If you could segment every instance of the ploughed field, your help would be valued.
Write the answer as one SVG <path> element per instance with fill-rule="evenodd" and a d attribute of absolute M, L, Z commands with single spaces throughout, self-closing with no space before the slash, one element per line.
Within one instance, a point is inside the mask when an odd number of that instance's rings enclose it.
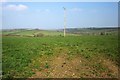
<path fill-rule="evenodd" d="M 68 36 L 64 37 L 60 36 L 53 36 L 37 37 L 33 37 L 7 36 L 3 36 L 2 41 L 2 46 L 3 50 L 2 51 L 2 66 L 3 70 L 2 75 L 3 73 L 3 78 L 114 78 L 118 77 L 118 62 L 117 64 L 118 58 L 118 39 L 117 35 L 98 35 L 92 36 L 88 35 L 82 36 Z"/>

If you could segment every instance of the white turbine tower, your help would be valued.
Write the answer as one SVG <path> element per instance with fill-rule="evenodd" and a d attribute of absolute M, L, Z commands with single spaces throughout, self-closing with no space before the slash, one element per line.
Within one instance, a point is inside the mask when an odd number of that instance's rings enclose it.
<path fill-rule="evenodd" d="M 64 11 L 64 38 L 66 34 L 66 29 L 65 31 L 66 27 L 66 9 L 67 8 L 63 7 Z"/>

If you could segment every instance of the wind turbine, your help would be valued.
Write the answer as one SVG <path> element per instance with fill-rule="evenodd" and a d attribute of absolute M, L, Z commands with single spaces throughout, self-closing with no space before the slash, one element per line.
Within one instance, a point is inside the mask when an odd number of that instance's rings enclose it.
<path fill-rule="evenodd" d="M 64 38 L 66 35 L 66 29 L 65 31 L 66 27 L 66 9 L 67 8 L 63 7 L 64 11 Z"/>

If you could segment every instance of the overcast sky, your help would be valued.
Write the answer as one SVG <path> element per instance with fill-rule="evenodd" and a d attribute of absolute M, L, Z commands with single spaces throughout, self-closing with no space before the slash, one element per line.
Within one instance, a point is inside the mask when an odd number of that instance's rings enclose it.
<path fill-rule="evenodd" d="M 48 29 L 58 29 L 63 28 L 64 24 L 64 12 L 63 7 L 66 7 L 67 11 L 67 27 L 69 28 L 73 28 L 90 27 L 102 27 L 117 26 L 118 24 L 118 3 L 116 2 L 7 2 L 2 5 L 2 28 L 5 29 L 22 28 L 31 28 Z"/>

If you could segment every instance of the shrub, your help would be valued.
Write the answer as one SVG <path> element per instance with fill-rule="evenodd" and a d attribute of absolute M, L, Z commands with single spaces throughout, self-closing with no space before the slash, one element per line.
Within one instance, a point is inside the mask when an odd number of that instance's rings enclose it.
<path fill-rule="evenodd" d="M 45 35 L 41 33 L 37 33 L 39 34 L 34 34 L 34 37 L 43 37 Z"/>

